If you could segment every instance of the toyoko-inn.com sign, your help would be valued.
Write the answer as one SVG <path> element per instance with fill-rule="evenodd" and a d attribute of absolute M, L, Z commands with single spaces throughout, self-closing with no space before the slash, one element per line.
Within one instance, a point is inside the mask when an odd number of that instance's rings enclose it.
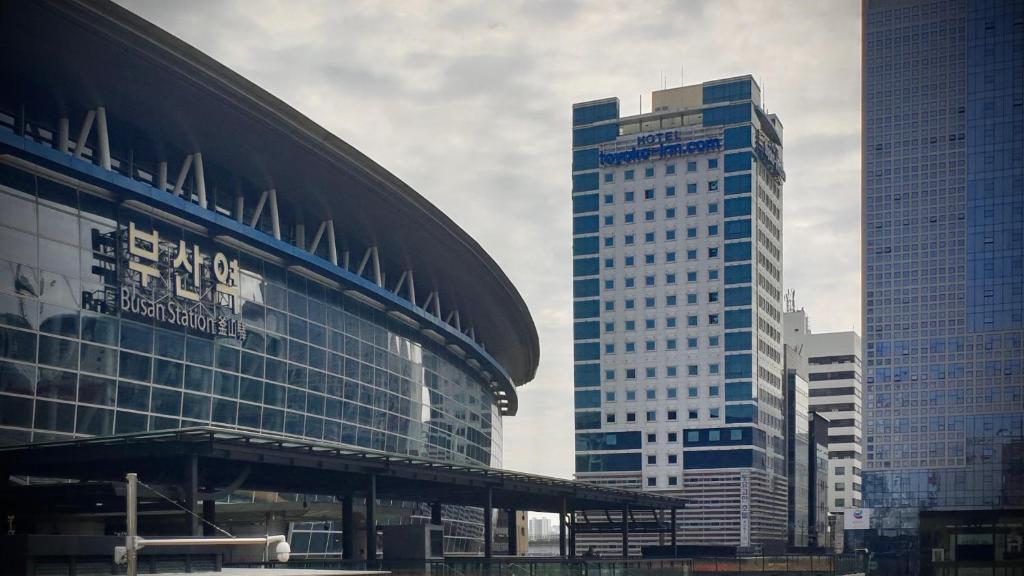
<path fill-rule="evenodd" d="M 205 255 L 200 246 L 181 239 L 177 244 L 161 242 L 158 230 L 144 231 L 130 221 L 121 252 L 124 261 L 118 300 L 120 309 L 124 312 L 214 336 L 226 336 L 244 340 L 246 335 L 244 323 L 239 320 L 241 304 L 239 265 L 237 259 L 230 259 L 220 251 Z"/>

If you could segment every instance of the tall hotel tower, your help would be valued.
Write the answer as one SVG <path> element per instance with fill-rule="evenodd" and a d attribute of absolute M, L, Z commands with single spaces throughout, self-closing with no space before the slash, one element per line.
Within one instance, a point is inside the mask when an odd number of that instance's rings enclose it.
<path fill-rule="evenodd" d="M 617 98 L 585 102 L 573 105 L 573 233 L 576 477 L 586 482 L 678 494 L 690 500 L 680 522 L 679 543 L 748 546 L 786 541 L 786 482 L 782 372 L 782 125 L 777 117 L 762 110 L 760 89 L 750 75 L 654 92 L 652 113 L 621 117 Z M 592 537 L 598 553 L 622 552 L 617 538 Z"/>
<path fill-rule="evenodd" d="M 971 561 L 991 571 L 1011 561 L 1024 568 L 1024 339 L 1024 4 L 1018 0 L 867 0 L 864 4 L 863 51 L 863 223 L 865 426 L 864 506 L 872 508 L 872 535 L 883 537 L 867 544 L 883 564 L 889 559 L 920 563 L 921 573 L 938 574 L 956 562 L 962 575 Z M 912 565 L 897 568 L 905 573 L 918 573 Z"/>

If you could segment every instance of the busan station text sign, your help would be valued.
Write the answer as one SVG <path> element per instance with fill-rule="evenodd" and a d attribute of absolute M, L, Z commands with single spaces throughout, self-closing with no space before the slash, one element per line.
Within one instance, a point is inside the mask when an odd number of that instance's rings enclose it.
<path fill-rule="evenodd" d="M 719 137 L 691 140 L 683 143 L 680 131 L 666 131 L 647 134 L 638 136 L 636 146 L 626 151 L 600 153 L 599 158 L 601 166 L 629 164 L 657 159 L 662 159 L 721 150 L 723 144 Z"/>
<path fill-rule="evenodd" d="M 213 336 L 225 336 L 245 340 L 246 326 L 238 318 L 241 306 L 238 259 L 229 259 L 221 252 L 205 256 L 200 246 L 179 239 L 177 246 L 161 242 L 159 231 L 143 231 L 130 221 L 123 256 L 126 262 L 119 292 L 119 306 L 122 311 L 160 322 L 186 328 Z"/>

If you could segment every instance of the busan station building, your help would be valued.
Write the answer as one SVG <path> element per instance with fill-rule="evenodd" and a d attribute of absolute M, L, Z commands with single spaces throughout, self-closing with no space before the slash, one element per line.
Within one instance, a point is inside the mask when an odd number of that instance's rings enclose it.
<path fill-rule="evenodd" d="M 212 425 L 464 464 L 501 466 L 503 417 L 517 414 L 516 387 L 533 379 L 539 356 L 538 334 L 524 301 L 493 259 L 448 217 L 388 171 L 279 100 L 173 36 L 110 2 L 13 1 L 0 3 L 0 34 L 4 40 L 0 89 L 0 442 L 5 445 Z M 455 507 L 446 514 L 447 551 L 472 551 L 479 547 L 481 512 Z M 296 554 L 330 553 L 334 544 L 332 523 L 299 520 L 289 526 Z M 261 494 L 232 494 L 233 502 L 259 501 Z"/>

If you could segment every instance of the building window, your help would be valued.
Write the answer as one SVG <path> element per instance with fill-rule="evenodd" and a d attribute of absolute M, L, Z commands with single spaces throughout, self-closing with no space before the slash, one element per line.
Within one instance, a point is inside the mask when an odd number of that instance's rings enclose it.
<path fill-rule="evenodd" d="M 718 168 L 718 159 L 716 158 L 711 158 L 707 160 L 708 164 L 708 168 L 709 170 Z"/>
<path fill-rule="evenodd" d="M 656 421 L 656 411 L 652 410 L 648 411 L 646 411 L 646 421 L 648 422 L 652 422 Z"/>
<path fill-rule="evenodd" d="M 677 411 L 675 410 L 668 410 L 667 413 L 667 418 L 669 421 L 673 421 L 677 420 Z"/>
<path fill-rule="evenodd" d="M 614 402 L 616 397 L 616 393 L 613 391 L 607 391 L 605 394 L 605 400 L 609 402 Z"/>
<path fill-rule="evenodd" d="M 644 192 L 645 200 L 653 200 L 655 196 L 655 190 L 653 189 L 646 189 Z"/>
<path fill-rule="evenodd" d="M 648 477 L 647 480 L 647 486 L 650 487 L 656 487 L 657 485 L 657 478 L 655 477 Z"/>
<path fill-rule="evenodd" d="M 604 181 L 605 183 L 609 183 L 614 181 L 614 174 L 612 173 L 604 173 Z"/>
<path fill-rule="evenodd" d="M 677 390 L 675 387 L 671 387 L 666 389 L 666 393 L 667 399 L 676 399 L 677 397 Z M 668 367 L 673 370 L 674 370 L 674 367 Z"/>
<path fill-rule="evenodd" d="M 674 454 L 669 454 L 668 457 L 668 463 L 671 464 L 676 464 L 678 461 L 678 455 Z"/>
<path fill-rule="evenodd" d="M 674 175 L 676 172 L 675 165 L 673 164 L 667 164 L 665 168 L 665 174 L 668 175 Z"/>
<path fill-rule="evenodd" d="M 629 401 L 635 401 L 636 397 L 636 393 L 635 390 L 627 390 L 626 393 L 626 400 Z"/>
<path fill-rule="evenodd" d="M 624 178 L 626 181 L 630 181 L 634 180 L 635 174 L 634 175 L 634 170 L 630 169 L 631 170 L 626 170 L 624 173 Z"/>
<path fill-rule="evenodd" d="M 605 415 L 605 419 L 606 423 L 615 423 L 616 421 L 616 415 L 613 413 L 609 413 Z"/>
<path fill-rule="evenodd" d="M 650 443 L 656 443 L 657 441 L 657 437 L 656 433 L 648 433 L 647 436 L 647 442 Z"/>
<path fill-rule="evenodd" d="M 647 455 L 647 464 L 650 465 L 656 465 L 657 463 L 657 459 L 656 455 Z"/>
<path fill-rule="evenodd" d="M 696 194 L 697 192 L 697 184 L 695 183 L 687 183 L 687 193 L 690 194 Z"/>
<path fill-rule="evenodd" d="M 687 164 L 687 172 L 696 172 L 697 168 L 697 162 L 695 161 L 688 161 Z"/>
<path fill-rule="evenodd" d="M 678 484 L 678 477 L 674 476 L 669 476 L 668 479 L 668 485 L 671 486 L 677 486 Z"/>
<path fill-rule="evenodd" d="M 626 415 L 626 421 L 629 422 L 635 422 L 636 420 L 636 414 L 632 412 L 627 412 Z"/>
<path fill-rule="evenodd" d="M 605 194 L 604 197 L 604 203 L 607 204 L 612 204 L 614 201 L 614 194 Z"/>
<path fill-rule="evenodd" d="M 646 167 L 645 170 L 645 178 L 650 178 L 654 177 L 654 173 L 655 173 L 654 167 Z"/>
<path fill-rule="evenodd" d="M 709 418 L 716 419 L 720 418 L 720 408 L 716 407 L 709 409 Z"/>
<path fill-rule="evenodd" d="M 666 189 L 666 197 L 675 197 L 676 193 L 676 191 L 675 186 L 667 186 Z"/>
<path fill-rule="evenodd" d="M 719 189 L 719 181 L 715 180 L 713 181 L 709 181 L 708 184 L 708 191 L 711 192 L 717 192 Z"/>
<path fill-rule="evenodd" d="M 677 442 L 678 440 L 678 436 L 676 432 L 669 432 L 667 435 L 667 441 L 670 442 Z"/>
<path fill-rule="evenodd" d="M 708 214 L 717 214 L 718 212 L 718 204 L 716 203 L 711 203 L 709 204 L 708 205 Z"/>

